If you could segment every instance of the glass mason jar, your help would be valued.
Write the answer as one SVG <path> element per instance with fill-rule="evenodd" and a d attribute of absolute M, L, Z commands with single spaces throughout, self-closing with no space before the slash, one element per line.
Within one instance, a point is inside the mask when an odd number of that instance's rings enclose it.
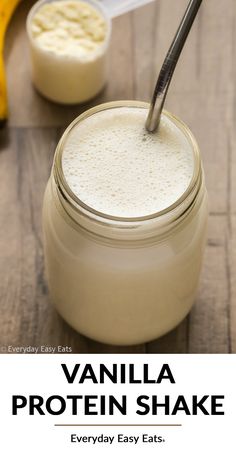
<path fill-rule="evenodd" d="M 43 212 L 43 221 L 46 267 L 51 297 L 59 313 L 77 331 L 97 341 L 113 344 L 125 345 L 143 343 L 159 337 L 174 328 L 189 312 L 193 304 L 197 288 L 205 244 L 208 212 L 207 195 L 199 150 L 196 141 L 187 126 L 168 112 L 163 113 L 178 126 L 191 145 L 194 157 L 194 172 L 190 183 L 186 191 L 173 205 L 153 215 L 136 218 L 119 218 L 106 215 L 92 209 L 79 200 L 70 189 L 65 179 L 62 168 L 62 157 L 65 140 L 73 128 L 81 121 L 99 111 L 119 107 L 148 108 L 147 103 L 132 101 L 110 102 L 93 108 L 80 116 L 68 127 L 57 146 L 52 170 L 45 194 Z"/>
<path fill-rule="evenodd" d="M 32 20 L 37 12 L 42 6 L 56 0 L 39 0 L 31 9 L 28 15 L 26 26 L 30 49 L 32 79 L 35 87 L 41 94 L 52 101 L 64 104 L 76 104 L 85 102 L 96 96 L 104 87 L 107 81 L 108 75 L 108 56 L 112 26 L 111 19 L 108 14 L 102 3 L 96 0 L 85 0 L 99 12 L 100 12 L 106 23 L 107 28 L 105 40 L 97 50 L 88 54 L 86 58 L 82 58 L 76 54 L 72 56 L 65 53 L 59 54 L 50 49 L 50 51 L 40 46 L 37 42 L 32 33 Z"/>

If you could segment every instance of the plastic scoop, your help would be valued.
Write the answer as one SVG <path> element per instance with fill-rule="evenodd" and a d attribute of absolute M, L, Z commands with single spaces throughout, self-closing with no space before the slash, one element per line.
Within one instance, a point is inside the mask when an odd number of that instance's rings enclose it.
<path fill-rule="evenodd" d="M 137 8 L 145 5 L 154 1 L 155 0 L 100 0 L 101 2 L 105 7 L 107 11 L 111 18 L 113 18 L 119 16 Z"/>

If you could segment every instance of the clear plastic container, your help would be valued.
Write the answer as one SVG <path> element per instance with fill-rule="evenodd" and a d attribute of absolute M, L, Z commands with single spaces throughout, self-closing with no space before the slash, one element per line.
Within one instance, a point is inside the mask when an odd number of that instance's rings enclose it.
<path fill-rule="evenodd" d="M 38 45 L 32 34 L 32 19 L 37 11 L 46 3 L 50 3 L 55 0 L 39 0 L 32 8 L 29 13 L 27 20 L 27 31 L 30 47 L 32 78 L 34 84 L 37 90 L 44 96 L 52 101 L 64 104 L 73 104 L 84 103 L 97 95 L 104 87 L 107 81 L 108 75 L 108 54 L 111 32 L 111 19 L 102 3 L 95 0 L 87 0 L 87 2 L 100 12 L 107 24 L 107 31 L 105 39 L 99 48 L 94 53 L 90 52 L 86 58 L 81 58 L 76 55 L 58 54 L 51 50 L 45 50 L 42 46 Z"/>

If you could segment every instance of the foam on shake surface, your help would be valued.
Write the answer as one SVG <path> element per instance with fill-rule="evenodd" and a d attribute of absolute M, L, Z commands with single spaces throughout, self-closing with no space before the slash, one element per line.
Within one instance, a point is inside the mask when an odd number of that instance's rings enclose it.
<path fill-rule="evenodd" d="M 189 185 L 193 174 L 193 152 L 189 142 L 183 133 L 168 117 L 164 116 L 159 127 L 158 133 L 152 134 L 146 132 L 144 126 L 147 113 L 147 109 L 126 107 L 120 107 L 99 112 L 77 124 L 68 135 L 65 142 L 62 160 L 62 165 L 65 178 L 70 188 L 78 198 L 90 207 L 102 213 L 114 216 L 130 218 L 144 216 L 156 213 L 168 207 L 180 198 Z"/>

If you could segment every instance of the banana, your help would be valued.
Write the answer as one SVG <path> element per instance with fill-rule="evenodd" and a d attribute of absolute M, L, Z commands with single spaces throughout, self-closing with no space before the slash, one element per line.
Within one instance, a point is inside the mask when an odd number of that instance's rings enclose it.
<path fill-rule="evenodd" d="M 7 120 L 7 92 L 6 79 L 4 63 L 3 55 L 4 43 L 5 34 L 9 23 L 14 11 L 21 0 L 0 0 L 0 122 Z"/>

